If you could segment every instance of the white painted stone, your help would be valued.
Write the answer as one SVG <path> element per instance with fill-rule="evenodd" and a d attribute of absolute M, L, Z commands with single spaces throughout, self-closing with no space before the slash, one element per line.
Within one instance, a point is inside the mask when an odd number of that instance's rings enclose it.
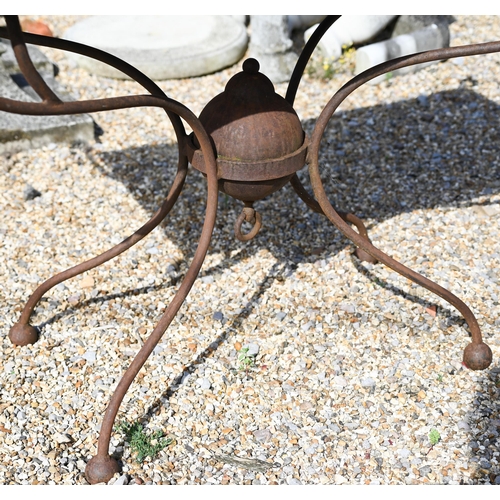
<path fill-rule="evenodd" d="M 197 382 L 201 389 L 207 390 L 211 388 L 211 383 L 208 379 L 204 378 L 199 378 L 197 381 Z"/>
<path fill-rule="evenodd" d="M 69 443 L 73 441 L 73 439 L 67 434 L 61 433 L 57 433 L 54 435 L 54 439 L 58 444 Z"/>
<path fill-rule="evenodd" d="M 128 477 L 125 475 L 121 475 L 113 482 L 109 484 L 116 485 L 127 485 L 128 483 Z"/>
<path fill-rule="evenodd" d="M 355 73 L 358 74 L 376 65 L 395 58 L 419 52 L 440 48 L 447 46 L 447 41 L 437 25 L 433 24 L 425 28 L 408 34 L 400 35 L 394 38 L 359 48 L 356 52 L 356 68 Z M 402 74 L 416 71 L 433 63 L 425 63 L 400 69 L 393 72 L 393 75 Z M 381 75 L 368 82 L 376 85 L 388 77 L 385 75 Z"/>
<path fill-rule="evenodd" d="M 391 15 L 370 15 L 366 16 L 356 15 L 346 15 L 337 20 L 324 35 L 318 45 L 318 47 L 326 58 L 334 60 L 338 59 L 342 53 L 342 47 L 360 43 L 367 42 L 386 27 L 397 16 Z M 304 39 L 307 41 L 318 25 L 309 28 L 304 34 Z"/>
<path fill-rule="evenodd" d="M 258 344 L 254 343 L 249 343 L 245 345 L 244 344 L 244 348 L 248 348 L 247 356 L 257 356 L 259 352 L 260 348 Z"/>

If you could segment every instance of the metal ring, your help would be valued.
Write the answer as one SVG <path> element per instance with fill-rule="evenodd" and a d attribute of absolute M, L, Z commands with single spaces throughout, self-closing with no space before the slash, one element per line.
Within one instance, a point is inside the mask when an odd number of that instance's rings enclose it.
<path fill-rule="evenodd" d="M 234 230 L 236 238 L 241 241 L 245 242 L 253 239 L 262 227 L 262 215 L 250 207 L 244 207 L 241 213 L 238 217 L 235 222 Z M 244 221 L 248 222 L 253 223 L 253 227 L 251 231 L 245 234 L 241 233 L 241 227 Z"/>

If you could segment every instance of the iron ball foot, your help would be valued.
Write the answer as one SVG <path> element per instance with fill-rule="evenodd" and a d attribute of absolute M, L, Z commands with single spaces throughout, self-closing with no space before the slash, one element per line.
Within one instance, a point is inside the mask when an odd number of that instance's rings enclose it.
<path fill-rule="evenodd" d="M 13 344 L 19 346 L 23 346 L 33 344 L 39 339 L 38 329 L 28 324 L 16 323 L 11 327 L 9 334 L 9 338 Z"/>
<path fill-rule="evenodd" d="M 471 343 L 466 347 L 464 351 L 463 362 L 467 368 L 474 370 L 484 370 L 491 364 L 492 360 L 492 352 L 490 348 L 487 344 L 480 342 L 482 343 Z"/>
<path fill-rule="evenodd" d="M 96 455 L 88 462 L 85 471 L 86 480 L 91 484 L 106 483 L 114 476 L 114 474 L 121 471 L 121 467 L 118 462 L 118 461 L 108 455 L 102 456 Z"/>

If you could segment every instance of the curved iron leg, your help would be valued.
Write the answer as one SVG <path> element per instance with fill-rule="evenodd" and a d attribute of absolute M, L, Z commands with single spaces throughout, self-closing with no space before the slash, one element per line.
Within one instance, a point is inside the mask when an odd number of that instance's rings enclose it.
<path fill-rule="evenodd" d="M 293 105 L 300 81 L 302 77 L 307 64 L 311 56 L 321 39 L 328 30 L 341 16 L 327 16 L 318 26 L 309 39 L 303 49 L 295 66 L 289 82 L 285 98 L 289 104 Z M 314 211 L 323 215 L 325 214 L 317 202 L 306 190 L 296 174 L 290 179 L 290 183 L 295 191 L 306 204 L 310 208 Z M 369 241 L 368 233 L 361 219 L 352 214 L 348 213 L 338 212 L 343 219 L 356 227 L 359 233 Z M 365 252 L 361 248 L 356 248 L 355 253 L 360 260 L 372 263 L 378 262 L 373 257 Z"/>
<path fill-rule="evenodd" d="M 309 166 L 311 181 L 314 193 L 323 212 L 332 223 L 349 239 L 364 252 L 414 282 L 422 286 L 441 297 L 459 310 L 465 319 L 471 331 L 472 341 L 465 349 L 463 359 L 466 366 L 474 370 L 481 370 L 487 368 L 492 362 L 492 352 L 488 345 L 483 342 L 479 326 L 475 317 L 467 305 L 452 293 L 400 263 L 372 245 L 367 237 L 363 236 L 352 229 L 330 203 L 326 195 L 319 173 L 317 149 L 315 149 L 315 154 L 311 155 L 312 159 Z"/>
<path fill-rule="evenodd" d="M 94 483 L 109 480 L 119 469 L 119 465 L 108 453 L 110 436 L 114 420 L 120 404 L 131 383 L 181 306 L 193 284 L 206 255 L 215 223 L 218 195 L 218 187 L 216 162 L 208 134 L 194 114 L 186 107 L 166 97 L 163 91 L 152 81 L 133 67 L 115 57 L 93 48 L 67 41 L 55 42 L 53 38 L 34 35 L 26 35 L 26 39 L 36 44 L 60 48 L 83 54 L 108 63 L 126 73 L 151 92 L 151 96 L 140 95 L 96 100 L 55 103 L 46 98 L 42 102 L 28 103 L 0 97 L 0 108 L 5 111 L 21 114 L 43 115 L 50 114 L 70 114 L 88 112 L 93 112 L 142 106 L 151 106 L 163 108 L 172 121 L 177 137 L 180 151 L 184 152 L 185 132 L 181 117 L 191 126 L 200 144 L 206 164 L 208 191 L 206 215 L 201 237 L 192 263 L 178 291 L 157 326 L 124 375 L 111 399 L 104 418 L 99 439 L 97 455 L 87 464 L 86 473 L 89 482 Z M 23 312 L 26 323 L 40 297 L 55 284 L 106 261 L 127 249 L 158 225 L 176 201 L 186 174 L 187 159 L 184 154 L 182 158 L 184 172 L 178 185 L 179 191 L 174 194 L 174 187 L 159 212 L 140 230 L 119 245 L 90 261 L 77 268 L 73 268 L 49 280 L 36 291 L 33 298 Z M 36 331 L 28 331 L 25 335 L 30 340 L 36 341 Z M 48 94 L 41 83 L 38 89 L 43 94 Z M 5 33 L 5 29 L 0 26 L 0 37 Z M 35 73 L 33 81 L 40 82 Z"/>
<path fill-rule="evenodd" d="M 486 369 L 492 362 L 492 352 L 488 345 L 483 342 L 481 332 L 475 316 L 464 302 L 447 290 L 403 265 L 375 247 L 368 241 L 353 230 L 334 209 L 327 199 L 319 173 L 318 157 L 320 141 L 331 117 L 340 104 L 356 89 L 370 80 L 391 71 L 416 64 L 456 57 L 477 55 L 500 51 L 500 42 L 489 42 L 480 44 L 432 50 L 398 58 L 373 67 L 358 75 L 340 89 L 332 98 L 325 107 L 319 117 L 312 135 L 308 157 L 309 161 L 309 171 L 314 194 L 324 213 L 337 228 L 356 245 L 364 251 L 397 272 L 441 297 L 460 311 L 469 326 L 473 340 L 464 350 L 464 364 L 469 368 L 475 370 Z"/>
<path fill-rule="evenodd" d="M 118 384 L 106 410 L 99 436 L 97 454 L 88 462 L 85 473 L 88 482 L 92 484 L 109 481 L 114 474 L 120 470 L 118 462 L 109 455 L 109 445 L 114 422 L 120 406 L 127 391 L 138 373 L 174 318 L 189 292 L 203 263 L 210 241 L 211 234 L 208 234 L 205 242 L 200 242 L 199 249 L 181 286 L 157 325 L 138 353 Z"/>
<path fill-rule="evenodd" d="M 133 234 L 117 245 L 96 257 L 64 271 L 52 277 L 41 284 L 29 298 L 21 314 L 19 321 L 10 328 L 9 337 L 13 344 L 21 346 L 35 343 L 38 339 L 38 330 L 33 326 L 29 324 L 30 318 L 36 306 L 45 293 L 58 284 L 64 281 L 96 267 L 112 259 L 125 251 L 141 240 L 160 224 L 166 217 L 177 200 L 183 186 L 187 172 L 187 160 L 186 156 L 180 156 L 178 170 L 169 194 L 160 208 L 149 221 Z"/>
<path fill-rule="evenodd" d="M 88 481 L 92 484 L 109 481 L 114 474 L 120 469 L 118 462 L 113 458 L 109 456 L 109 444 L 114 421 L 121 403 L 127 391 L 135 377 L 144 364 L 177 313 L 188 294 L 198 274 L 207 253 L 215 223 L 218 198 L 218 188 L 215 161 L 208 138 L 206 137 L 202 146 L 208 165 L 207 171 L 208 191 L 207 207 L 204 225 L 197 249 L 192 262 L 180 287 L 155 328 L 136 356 L 118 384 L 106 410 L 99 436 L 97 454 L 88 462 L 85 473 Z"/>
<path fill-rule="evenodd" d="M 311 172 L 311 177 L 315 193 L 328 218 L 343 234 L 364 251 L 400 274 L 438 295 L 451 304 L 461 312 L 471 331 L 472 341 L 464 350 L 463 361 L 468 368 L 475 370 L 481 370 L 486 368 L 492 363 L 492 352 L 488 345 L 483 342 L 479 326 L 475 317 L 467 305 L 452 293 L 393 259 L 383 252 L 375 247 L 368 241 L 353 230 L 340 216 L 329 203 L 324 193 L 320 178 Z"/>

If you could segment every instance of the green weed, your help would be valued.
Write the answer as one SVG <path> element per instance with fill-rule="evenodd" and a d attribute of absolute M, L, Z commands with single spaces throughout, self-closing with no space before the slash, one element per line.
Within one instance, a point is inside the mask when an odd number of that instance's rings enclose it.
<path fill-rule="evenodd" d="M 245 371 L 248 375 L 248 370 L 255 365 L 255 360 L 254 355 L 252 355 L 248 354 L 250 348 L 246 347 L 245 348 L 241 348 L 238 355 L 238 360 L 240 364 L 239 367 L 240 372 L 241 371 Z"/>
<path fill-rule="evenodd" d="M 115 426 L 117 431 L 125 435 L 127 441 L 131 448 L 132 452 L 136 454 L 136 460 L 138 463 L 142 463 L 146 457 L 154 458 L 158 453 L 173 442 L 173 438 L 165 438 L 161 430 L 148 435 L 145 431 L 142 424 L 138 422 L 131 423 L 125 422 L 121 422 Z"/>
<path fill-rule="evenodd" d="M 439 433 L 436 429 L 432 429 L 428 435 L 431 445 L 429 449 L 426 454 L 427 456 L 430 452 L 434 447 L 441 439 L 441 437 Z"/>
<path fill-rule="evenodd" d="M 429 440 L 432 446 L 436 445 L 436 444 L 440 441 L 441 437 L 439 433 L 436 429 L 432 429 L 429 434 Z"/>
<path fill-rule="evenodd" d="M 320 53 L 314 53 L 306 70 L 309 76 L 313 78 L 317 78 L 328 81 L 337 73 L 354 72 L 355 64 L 355 47 L 344 45 L 342 48 L 342 54 L 338 60 L 322 57 Z"/>

